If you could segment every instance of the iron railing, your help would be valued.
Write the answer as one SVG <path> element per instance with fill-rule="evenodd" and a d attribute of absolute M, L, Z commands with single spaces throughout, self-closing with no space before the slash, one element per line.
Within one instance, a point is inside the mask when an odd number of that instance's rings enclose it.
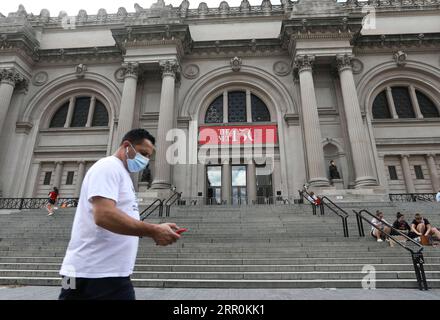
<path fill-rule="evenodd" d="M 436 200 L 436 194 L 434 193 L 405 193 L 401 194 L 389 194 L 390 201 L 393 202 L 435 202 Z"/>
<path fill-rule="evenodd" d="M 321 205 L 323 208 L 323 212 L 325 212 L 325 208 L 329 209 L 330 211 L 340 217 L 342 221 L 344 237 L 349 238 L 348 221 L 349 214 L 343 209 L 335 203 L 332 200 L 325 196 L 325 197 L 321 198 Z"/>
<path fill-rule="evenodd" d="M 170 217 L 170 210 L 173 205 L 181 198 L 182 194 L 183 193 L 174 192 L 174 193 L 168 200 L 167 199 L 165 203 L 166 211 L 166 217 Z"/>
<path fill-rule="evenodd" d="M 159 217 L 162 217 L 163 215 L 163 205 L 165 200 L 157 199 L 146 209 L 140 214 L 140 220 L 143 221 L 144 221 L 159 209 Z"/>
<path fill-rule="evenodd" d="M 48 203 L 48 198 L 0 198 L 0 209 L 21 210 L 42 209 L 46 207 Z M 60 198 L 56 201 L 58 206 L 63 206 L 71 208 L 77 207 L 79 199 L 77 198 Z"/>
<path fill-rule="evenodd" d="M 206 206 L 204 205 L 213 206 L 241 206 L 264 205 L 290 205 L 296 201 L 293 199 L 287 199 L 281 196 L 273 196 L 271 197 L 256 197 L 256 200 L 252 200 L 247 197 L 241 197 L 233 198 L 231 203 L 229 203 L 220 199 L 212 197 L 183 197 L 178 200 L 177 203 L 178 206 Z"/>
<path fill-rule="evenodd" d="M 364 209 L 358 212 L 354 210 L 352 211 L 356 214 L 359 234 L 360 237 L 365 237 L 365 232 L 363 224 L 364 221 L 380 232 L 388 237 L 400 246 L 411 253 L 414 268 L 418 285 L 420 290 L 425 291 L 429 290 L 424 268 L 423 246 L 419 243 L 412 239 L 407 235 L 396 229 L 391 225 L 385 221 L 378 218 L 375 215 Z M 389 234 L 387 234 L 378 227 L 363 216 L 363 212 L 364 213 L 375 219 L 384 225 L 388 226 L 393 231 Z M 396 234 L 404 238 L 408 243 L 408 241 L 415 246 L 416 250 L 403 243 L 396 238 Z"/>
<path fill-rule="evenodd" d="M 298 190 L 300 197 L 300 199 L 304 199 L 309 203 L 312 205 L 313 215 L 317 215 L 317 208 L 321 209 L 320 210 L 321 215 L 323 215 L 325 214 L 324 207 L 322 204 L 322 200 L 320 204 L 317 205 L 309 199 L 313 199 L 311 195 L 306 191 L 302 191 Z M 320 199 L 319 196 L 318 199 Z M 303 201 L 302 203 L 304 203 Z"/>

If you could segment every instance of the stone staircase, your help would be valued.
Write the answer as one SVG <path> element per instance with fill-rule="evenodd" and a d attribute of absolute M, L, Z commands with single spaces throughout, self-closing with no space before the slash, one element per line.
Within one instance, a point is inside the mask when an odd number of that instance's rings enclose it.
<path fill-rule="evenodd" d="M 373 265 L 376 270 L 377 288 L 418 288 L 410 254 L 400 247 L 391 248 L 387 243 L 376 243 L 371 237 L 359 238 L 354 214 L 349 217 L 350 239 L 344 238 L 340 219 L 329 213 L 325 217 L 312 215 L 310 206 L 304 205 L 286 206 L 208 207 L 173 207 L 170 219 L 151 218 L 150 222 L 174 222 L 190 230 L 179 243 L 167 248 L 159 248 L 149 239 L 141 239 L 136 269 L 132 279 L 136 287 L 177 288 L 362 288 L 361 281 L 366 275 L 363 271 L 364 266 Z M 58 273 L 69 239 L 74 213 L 73 209 L 63 209 L 52 217 L 47 217 L 44 211 L 26 211 L 0 216 L 0 285 L 39 285 L 60 286 L 60 278 Z M 365 205 L 343 204 L 350 214 L 352 208 L 359 209 L 367 207 L 373 212 L 378 208 L 385 212 L 386 219 L 393 222 L 396 211 L 406 212 L 408 221 L 414 212 L 421 211 L 435 225 L 440 226 L 440 206 L 433 204 L 372 204 Z M 440 288 L 440 248 L 426 247 L 424 251 L 426 274 L 430 288 Z"/>

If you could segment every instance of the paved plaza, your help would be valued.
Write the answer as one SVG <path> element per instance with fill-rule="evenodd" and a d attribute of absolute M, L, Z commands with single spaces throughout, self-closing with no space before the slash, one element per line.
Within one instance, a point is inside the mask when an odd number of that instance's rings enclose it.
<path fill-rule="evenodd" d="M 433 290 L 425 292 L 417 290 L 385 289 L 371 290 L 349 289 L 342 290 L 330 289 L 220 289 L 176 289 L 136 288 L 137 300 L 226 300 L 230 301 L 235 300 L 440 300 L 440 290 Z M 0 287 L 0 300 L 56 300 L 60 289 L 56 287 Z"/>

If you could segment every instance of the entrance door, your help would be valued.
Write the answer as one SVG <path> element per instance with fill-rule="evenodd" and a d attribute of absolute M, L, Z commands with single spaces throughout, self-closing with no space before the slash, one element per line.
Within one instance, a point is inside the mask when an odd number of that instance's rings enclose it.
<path fill-rule="evenodd" d="M 238 205 L 247 203 L 247 166 L 233 166 L 232 169 L 232 204 L 238 204 Z"/>
<path fill-rule="evenodd" d="M 257 178 L 256 176 L 257 184 L 257 204 L 274 204 L 274 198 L 272 178 L 272 174 L 267 172 L 264 166 L 257 166 L 256 172 Z"/>
<path fill-rule="evenodd" d="M 222 190 L 222 166 L 207 166 L 207 197 L 206 201 L 207 201 L 206 205 L 220 205 L 222 202 L 221 192 Z"/>

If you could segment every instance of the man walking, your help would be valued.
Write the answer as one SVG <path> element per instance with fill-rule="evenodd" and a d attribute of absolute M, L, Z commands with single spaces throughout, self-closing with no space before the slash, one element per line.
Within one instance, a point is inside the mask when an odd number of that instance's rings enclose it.
<path fill-rule="evenodd" d="M 139 237 L 150 237 L 160 246 L 170 245 L 177 241 L 181 236 L 174 231 L 180 230 L 176 224 L 167 224 L 155 225 L 141 222 L 135 191 L 131 178 L 130 173 L 140 172 L 146 168 L 154 151 L 155 138 L 147 131 L 142 129 L 137 129 L 127 133 L 116 153 L 112 156 L 102 159 L 90 168 L 84 179 L 79 202 L 74 221 L 71 239 L 60 273 L 63 277 L 63 286 L 59 299 L 64 300 L 135 300 L 135 293 L 130 278 L 134 268 L 139 242 Z"/>

